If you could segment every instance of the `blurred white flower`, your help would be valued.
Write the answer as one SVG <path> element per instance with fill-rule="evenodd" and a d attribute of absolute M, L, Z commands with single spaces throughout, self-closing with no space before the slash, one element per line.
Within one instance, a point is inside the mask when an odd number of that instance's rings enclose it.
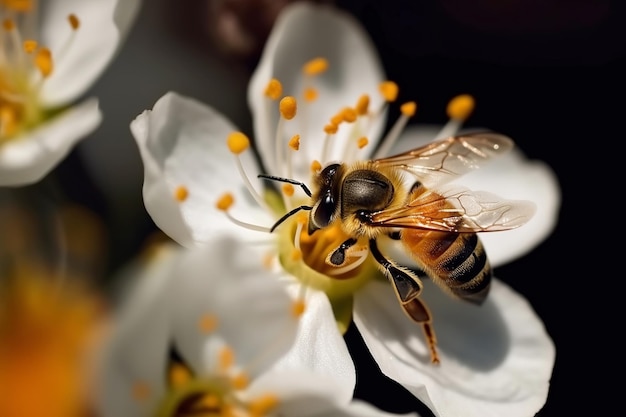
<path fill-rule="evenodd" d="M 146 208 L 158 227 L 185 247 L 204 246 L 217 232 L 235 236 L 251 248 L 264 242 L 278 260 L 274 265 L 296 299 L 315 300 L 319 308 L 307 310 L 302 319 L 296 345 L 282 361 L 328 368 L 330 359 L 345 355 L 345 344 L 341 338 L 321 341 L 311 336 L 336 320 L 335 332 L 341 335 L 352 318 L 383 373 L 400 383 L 433 410 L 436 416 L 534 415 L 546 401 L 555 354 L 553 343 L 529 303 L 501 282 L 494 279 L 488 300 L 480 307 L 449 297 L 426 281 L 420 298 L 431 308 L 442 364 L 430 364 L 429 348 L 417 326 L 404 315 L 391 288 L 367 250 L 353 269 L 337 270 L 325 260 L 348 236 L 336 226 L 319 229 L 313 237 L 305 233 L 307 216 L 292 216 L 276 230 L 276 235 L 267 233 L 283 214 L 309 202 L 299 188 L 286 184 L 281 196 L 255 177 L 260 173 L 290 178 L 311 184 L 311 175 L 329 161 L 349 161 L 396 153 L 457 132 L 474 104 L 471 97 L 459 96 L 449 103 L 450 122 L 440 130 L 404 128 L 415 109 L 412 102 L 402 104 L 400 117 L 387 134 L 382 136 L 387 105 L 397 97 L 397 85 L 386 81 L 372 44 L 355 20 L 334 8 L 294 3 L 280 15 L 249 86 L 249 101 L 254 119 L 254 142 L 260 161 L 247 151 L 248 138 L 216 111 L 192 99 L 169 93 L 132 122 L 131 128 L 140 149 L 145 171 L 143 195 Z M 516 149 L 494 163 L 468 175 L 468 185 L 513 199 L 530 200 L 537 205 L 536 215 L 517 230 L 480 235 L 493 267 L 520 257 L 542 242 L 555 226 L 561 195 L 553 171 L 540 161 L 529 161 Z M 354 386 L 354 369 L 344 364 L 341 374 L 351 391 Z M 393 258 L 411 268 L 416 262 L 396 251 Z M 259 279 L 270 273 L 259 269 Z"/>
<path fill-rule="evenodd" d="M 231 238 L 218 236 L 204 247 L 187 250 L 168 243 L 153 252 L 135 279 L 135 287 L 123 302 L 114 322 L 113 335 L 106 346 L 100 367 L 103 373 L 102 394 L 97 400 L 102 417 L 181 417 L 190 415 L 258 417 L 267 416 L 391 416 L 364 403 L 344 398 L 338 381 L 327 375 L 320 375 L 305 369 L 278 367 L 276 362 L 289 350 L 296 336 L 298 322 L 305 305 L 292 301 L 278 279 L 257 274 L 263 269 L 264 253 L 256 248 L 249 247 Z"/>
<path fill-rule="evenodd" d="M 96 97 L 78 101 L 104 70 L 119 48 L 140 7 L 140 0 L 94 0 L 78 2 L 71 0 L 49 0 L 45 2 L 34 0 L 8 0 L 0 3 L 0 18 L 2 25 L 0 32 L 0 186 L 22 186 L 39 181 L 64 158 L 76 143 L 97 128 L 102 118 Z"/>

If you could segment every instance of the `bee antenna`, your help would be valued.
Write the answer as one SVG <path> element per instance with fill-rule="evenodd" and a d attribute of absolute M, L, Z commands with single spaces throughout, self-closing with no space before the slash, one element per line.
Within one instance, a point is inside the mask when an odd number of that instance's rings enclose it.
<path fill-rule="evenodd" d="M 311 191 L 309 189 L 303 182 L 291 179 L 264 174 L 260 174 L 259 173 L 258 178 L 262 178 L 274 181 L 289 183 L 295 185 L 300 186 L 302 189 L 307 195 L 307 196 L 311 197 L 312 195 Z M 310 207 L 309 210 L 311 209 Z"/>
<path fill-rule="evenodd" d="M 271 233 L 281 224 L 287 219 L 298 212 L 302 210 L 312 210 L 313 206 L 307 206 L 303 205 L 295 208 L 290 211 L 284 215 L 271 227 L 270 232 Z"/>

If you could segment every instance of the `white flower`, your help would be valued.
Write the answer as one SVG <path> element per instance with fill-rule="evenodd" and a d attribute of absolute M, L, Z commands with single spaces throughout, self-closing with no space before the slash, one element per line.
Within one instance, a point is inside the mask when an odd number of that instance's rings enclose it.
<path fill-rule="evenodd" d="M 348 161 L 371 157 L 373 147 L 381 137 L 385 110 L 397 93 L 395 84 L 386 82 L 372 45 L 356 21 L 335 9 L 299 3 L 287 8 L 277 21 L 249 87 L 249 102 L 254 116 L 255 142 L 262 166 L 246 151 L 247 138 L 220 114 L 194 100 L 170 92 L 132 122 L 131 129 L 139 146 L 145 169 L 143 195 L 147 211 L 162 230 L 184 246 L 204 245 L 217 233 L 232 234 L 254 248 L 264 241 L 279 259 L 275 266 L 296 297 L 317 300 L 325 292 L 341 332 L 352 318 L 384 374 L 397 381 L 432 409 L 436 416 L 483 416 L 487 415 L 532 416 L 544 405 L 555 356 L 554 345 L 528 302 L 497 279 L 492 282 L 491 294 L 480 308 L 448 296 L 426 281 L 420 297 L 431 309 L 441 365 L 430 364 L 429 350 L 419 326 L 405 317 L 393 290 L 366 249 L 354 248 L 355 261 L 341 271 L 325 261 L 348 236 L 338 227 L 325 227 L 310 236 L 306 233 L 307 209 L 286 219 L 273 234 L 266 233 L 285 212 L 311 203 L 299 185 L 272 183 L 286 192 L 281 197 L 255 176 L 260 173 L 295 179 L 311 186 L 311 167 L 317 172 L 321 166 L 315 161 Z M 561 195 L 551 169 L 539 161 L 528 161 L 518 149 L 467 176 L 467 184 L 512 199 L 530 200 L 538 206 L 534 217 L 520 229 L 480 235 L 493 267 L 524 255 L 549 235 L 555 224 Z M 310 338 L 320 327 L 327 329 L 329 314 L 320 309 L 305 312 L 299 330 L 301 337 L 284 361 L 323 367 L 332 358 L 345 353 L 344 342 Z M 424 145 L 425 130 L 403 129 L 415 106 L 411 102 L 401 105 L 402 115 L 382 140 L 383 156 Z M 459 96 L 450 102 L 450 123 L 428 136 L 429 140 L 454 134 L 473 106 L 471 97 Z M 403 265 L 416 266 L 411 258 L 381 243 L 381 249 Z M 354 386 L 354 370 L 344 366 L 343 378 Z M 258 270 L 259 280 L 268 273 Z"/>
<path fill-rule="evenodd" d="M 138 11 L 141 0 L 93 0 L 87 1 L 49 0 L 40 4 L 34 0 L 1 2 L 0 15 L 3 25 L 0 41 L 0 186 L 19 186 L 37 182 L 59 163 L 77 142 L 97 128 L 102 118 L 96 97 L 77 102 L 100 75 L 115 55 Z"/>
<path fill-rule="evenodd" d="M 156 251 L 153 259 L 141 270 L 131 294 L 124 300 L 116 318 L 113 336 L 109 341 L 100 368 L 103 373 L 101 394 L 97 401 L 102 417 L 119 417 L 209 415 L 251 417 L 288 415 L 309 416 L 387 416 L 391 415 L 363 403 L 344 398 L 336 380 L 302 369 L 277 368 L 275 362 L 286 353 L 294 340 L 303 306 L 292 301 L 278 279 L 257 276 L 258 269 L 263 267 L 263 252 L 226 237 L 219 237 L 202 248 L 187 250 L 167 244 Z"/>

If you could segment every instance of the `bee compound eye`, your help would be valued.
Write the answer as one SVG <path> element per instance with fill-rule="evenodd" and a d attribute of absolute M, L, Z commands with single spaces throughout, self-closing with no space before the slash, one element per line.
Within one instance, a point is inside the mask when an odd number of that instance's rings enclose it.
<path fill-rule="evenodd" d="M 316 208 L 314 213 L 313 218 L 315 225 L 319 228 L 327 226 L 330 222 L 333 214 L 335 210 L 335 203 L 334 199 L 331 194 L 332 193 L 327 193 L 321 200 Z"/>

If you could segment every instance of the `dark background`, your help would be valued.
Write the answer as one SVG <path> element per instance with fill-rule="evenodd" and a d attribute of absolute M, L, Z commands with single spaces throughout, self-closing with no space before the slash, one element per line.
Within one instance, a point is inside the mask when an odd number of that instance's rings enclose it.
<path fill-rule="evenodd" d="M 471 93 L 478 104 L 467 125 L 485 126 L 513 137 L 529 158 L 545 160 L 555 171 L 562 187 L 562 206 L 558 225 L 549 239 L 527 256 L 497 269 L 495 274 L 527 298 L 543 321 L 556 346 L 557 356 L 549 398 L 539 417 L 562 416 L 574 409 L 577 415 L 598 415 L 612 400 L 610 384 L 600 371 L 611 373 L 621 361 L 614 348 L 616 335 L 605 327 L 617 319 L 608 315 L 606 296 L 612 293 L 610 277 L 601 274 L 602 266 L 618 264 L 609 254 L 616 243 L 603 239 L 620 210 L 612 205 L 618 194 L 601 194 L 603 184 L 610 183 L 618 190 L 621 179 L 610 156 L 617 156 L 623 140 L 620 124 L 624 111 L 624 58 L 626 34 L 624 16 L 610 1 L 498 0 L 457 1 L 341 0 L 335 3 L 355 15 L 370 33 L 379 50 L 389 78 L 401 85 L 399 101 L 416 100 L 420 106 L 414 122 L 444 124 L 446 101 L 459 93 Z M 89 93 L 99 96 L 105 116 L 104 124 L 78 147 L 55 172 L 68 199 L 84 204 L 100 214 L 110 232 L 108 262 L 112 271 L 133 256 L 155 228 L 144 211 L 141 196 L 143 170 L 127 124 L 169 89 L 198 98 L 222 111 L 244 130 L 251 130 L 245 95 L 247 78 L 255 61 L 254 52 L 238 56 L 220 55 L 207 28 L 209 20 L 208 1 L 156 0 L 144 3 L 144 8 L 120 55 Z M 407 393 L 379 374 L 354 330 L 346 336 L 358 360 L 359 378 L 356 395 L 386 409 L 396 411 L 423 410 Z"/>

